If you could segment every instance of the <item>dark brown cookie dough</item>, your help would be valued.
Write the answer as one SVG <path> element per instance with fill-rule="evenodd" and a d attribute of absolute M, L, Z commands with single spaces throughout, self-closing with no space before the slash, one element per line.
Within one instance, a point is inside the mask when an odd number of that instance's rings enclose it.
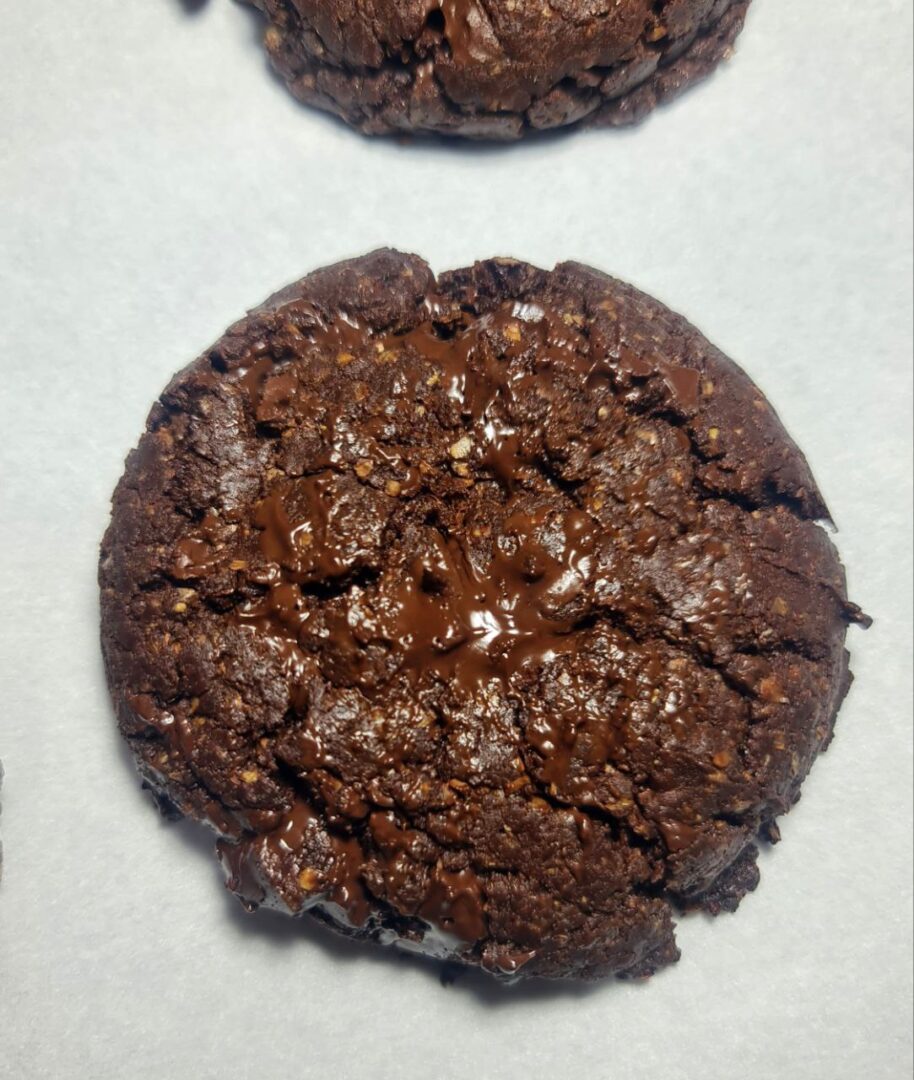
<path fill-rule="evenodd" d="M 118 489 L 100 563 L 104 653 L 120 726 L 161 806 L 213 826 L 230 886 L 246 904 L 316 915 L 346 932 L 462 961 L 505 976 L 645 975 L 677 958 L 671 914 L 676 906 L 732 910 L 757 881 L 755 840 L 776 838 L 775 817 L 789 810 L 815 757 L 826 746 L 850 679 L 844 642 L 848 622 L 866 621 L 846 598 L 842 565 L 818 520 L 828 515 L 804 459 L 753 382 L 681 318 L 628 286 L 574 263 L 547 272 L 504 259 L 435 277 L 418 257 L 382 252 L 318 272 L 276 295 L 172 381 L 155 408 Z"/>
<path fill-rule="evenodd" d="M 582 123 L 597 126 L 637 123 L 658 104 L 708 74 L 728 53 L 744 22 L 749 0 L 495 0 L 250 0 L 270 21 L 264 40 L 273 64 L 299 100 L 334 113 L 366 133 L 435 132 L 478 138 L 513 139 L 527 133 Z"/>

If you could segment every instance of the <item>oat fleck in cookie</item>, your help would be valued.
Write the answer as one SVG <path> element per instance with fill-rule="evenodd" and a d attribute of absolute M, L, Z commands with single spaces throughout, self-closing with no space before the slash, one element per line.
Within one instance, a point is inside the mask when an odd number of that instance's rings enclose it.
<path fill-rule="evenodd" d="M 804 459 L 753 382 L 681 318 L 631 287 L 575 263 L 548 272 L 501 259 L 435 277 L 421 259 L 387 251 L 319 271 L 273 297 L 173 380 L 155 407 L 118 488 L 101 560 L 104 653 L 121 729 L 161 807 L 213 827 L 230 887 L 246 905 L 317 916 L 346 933 L 472 964 L 502 976 L 643 976 L 676 959 L 674 909 L 732 910 L 757 883 L 756 840 L 777 838 L 775 818 L 789 810 L 816 755 L 827 746 L 849 680 L 845 629 L 866 619 L 846 598 L 842 566 L 819 520 L 828 515 Z"/>
<path fill-rule="evenodd" d="M 513 139 L 526 133 L 584 123 L 595 126 L 637 123 L 658 104 L 705 76 L 727 57 L 744 21 L 749 0 L 535 0 L 250 0 L 269 20 L 264 41 L 273 64 L 299 100 L 334 113 L 366 133 L 435 132 L 478 138 Z"/>

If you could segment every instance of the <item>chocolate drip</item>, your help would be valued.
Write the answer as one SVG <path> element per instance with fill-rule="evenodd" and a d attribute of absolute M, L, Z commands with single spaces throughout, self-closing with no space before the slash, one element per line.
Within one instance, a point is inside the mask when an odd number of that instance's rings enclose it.
<path fill-rule="evenodd" d="M 421 532 L 421 548 L 370 585 L 352 590 L 351 602 L 331 620 L 323 646 L 351 657 L 357 668 L 360 649 L 379 642 L 392 658 L 387 671 L 406 673 L 413 681 L 431 675 L 468 694 L 495 677 L 507 683 L 525 664 L 537 665 L 574 645 L 569 638 L 582 616 L 574 603 L 592 574 L 600 528 L 590 514 L 573 505 L 532 508 L 524 484 L 538 459 L 524 448 L 542 442 L 537 430 L 521 432 L 512 422 L 519 397 L 534 395 L 548 412 L 556 395 L 555 370 L 574 373 L 583 382 L 608 368 L 601 349 L 594 360 L 579 318 L 536 303 L 506 302 L 492 312 L 454 324 L 441 321 L 442 309 L 431 297 L 426 306 L 432 317 L 406 333 L 375 335 L 348 316 L 314 332 L 314 348 L 339 355 L 347 363 L 359 355 L 395 356 L 405 351 L 419 354 L 429 365 L 428 383 L 440 385 L 461 419 L 448 453 L 458 476 L 472 467 L 487 474 L 504 489 L 503 525 L 486 558 L 468 550 L 466 539 L 430 524 Z M 268 596 L 240 612 L 241 620 L 296 649 L 306 643 L 311 609 L 300 590 L 311 583 L 345 578 L 351 567 L 336 545 L 331 524 L 332 473 L 295 482 L 296 516 L 291 516 L 279 487 L 262 500 L 255 513 L 262 553 L 270 565 Z M 693 407 L 699 373 L 661 362 L 656 370 L 684 408 Z M 374 672 L 355 681 L 366 691 L 377 688 Z M 641 367 L 632 373 L 645 377 L 655 370 Z M 247 371 L 245 387 L 256 394 Z"/>

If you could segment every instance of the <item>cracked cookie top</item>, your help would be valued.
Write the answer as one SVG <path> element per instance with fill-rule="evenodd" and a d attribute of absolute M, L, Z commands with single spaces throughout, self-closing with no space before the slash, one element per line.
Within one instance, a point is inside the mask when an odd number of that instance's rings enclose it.
<path fill-rule="evenodd" d="M 204 821 L 217 831 L 230 886 L 248 905 L 314 912 L 344 931 L 478 964 L 500 975 L 645 974 L 676 957 L 670 912 L 676 903 L 732 908 L 756 880 L 754 839 L 790 807 L 817 752 L 826 745 L 847 683 L 846 623 L 863 617 L 847 602 L 841 565 L 818 520 L 827 513 L 803 458 L 754 384 L 683 320 L 630 287 L 575 264 L 548 273 L 504 259 L 435 277 L 419 258 L 381 252 L 316 273 L 268 301 L 173 381 L 156 406 L 117 491 L 101 564 L 104 651 L 121 727 L 161 805 Z"/>
<path fill-rule="evenodd" d="M 709 73 L 727 53 L 741 28 L 749 0 L 408 0 L 248 0 L 263 11 L 269 21 L 264 40 L 273 64 L 299 99 L 335 113 L 367 133 L 435 132 L 481 138 L 512 139 L 529 132 L 585 122 L 604 125 L 637 122 L 657 104 Z"/>

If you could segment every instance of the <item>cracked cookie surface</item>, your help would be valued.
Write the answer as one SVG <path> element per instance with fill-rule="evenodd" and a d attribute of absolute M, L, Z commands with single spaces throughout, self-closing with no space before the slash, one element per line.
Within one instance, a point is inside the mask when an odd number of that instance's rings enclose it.
<path fill-rule="evenodd" d="M 246 0 L 262 10 L 269 21 L 264 41 L 273 65 L 299 100 L 334 113 L 366 133 L 430 132 L 488 139 L 514 139 L 528 133 L 578 124 L 613 126 L 639 122 L 658 104 L 709 74 L 728 54 L 744 22 L 748 0 L 535 0 L 264 0 Z"/>
<path fill-rule="evenodd" d="M 316 915 L 344 932 L 480 966 L 502 977 L 644 975 L 678 958 L 671 915 L 677 906 L 730 911 L 757 882 L 755 840 L 776 838 L 775 818 L 790 808 L 817 753 L 827 745 L 848 680 L 846 625 L 867 620 L 846 599 L 843 569 L 819 520 L 828 516 L 805 461 L 752 381 L 682 319 L 631 287 L 575 263 L 547 272 L 502 259 L 435 277 L 420 258 L 384 251 L 317 272 L 273 297 L 173 380 L 155 407 L 118 488 L 101 558 L 103 646 L 120 727 L 162 809 L 204 821 L 216 831 L 229 886 L 245 904 Z"/>

